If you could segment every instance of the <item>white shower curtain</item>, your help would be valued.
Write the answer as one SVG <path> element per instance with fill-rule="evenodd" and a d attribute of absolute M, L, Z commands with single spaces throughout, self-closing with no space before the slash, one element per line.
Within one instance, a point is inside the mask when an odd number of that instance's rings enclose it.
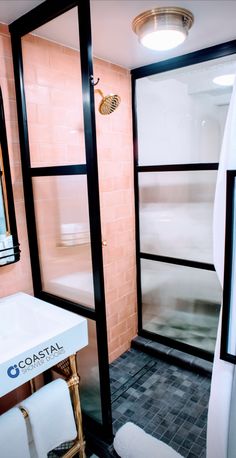
<path fill-rule="evenodd" d="M 233 389 L 233 385 L 236 390 L 236 377 L 235 366 L 220 359 L 221 321 L 221 312 L 218 329 L 214 360 L 208 416 L 207 439 L 207 458 L 236 458 L 236 423 L 235 426 L 235 432 L 228 428 L 236 415 L 235 409 L 231 409 L 234 405 L 234 398 L 236 403 L 236 393 Z M 214 262 L 217 274 L 223 287 L 224 263 L 225 227 L 226 185 L 226 171 L 232 169 L 236 169 L 236 78 L 228 112 L 221 151 L 220 162 L 217 180 L 214 211 L 214 221 L 213 225 L 214 237 Z M 232 306 L 236 309 L 236 302 Z"/>

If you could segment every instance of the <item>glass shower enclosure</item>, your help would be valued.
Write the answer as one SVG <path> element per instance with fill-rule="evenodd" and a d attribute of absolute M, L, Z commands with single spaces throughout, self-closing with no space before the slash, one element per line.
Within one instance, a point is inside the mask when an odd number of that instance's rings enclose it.
<path fill-rule="evenodd" d="M 213 212 L 215 188 L 220 151 L 232 86 L 220 86 L 215 83 L 214 78 L 219 75 L 236 73 L 235 45 L 232 44 L 231 52 L 226 49 L 223 57 L 222 46 L 210 48 L 203 53 L 199 52 L 133 70 L 134 117 L 136 210 L 137 261 L 138 269 L 139 327 L 139 334 L 209 360 L 213 358 L 222 292 L 213 263 Z"/>
<path fill-rule="evenodd" d="M 110 391 L 105 304 L 97 160 L 94 103 L 94 89 L 91 83 L 93 71 L 92 62 L 89 1 L 73 1 L 63 0 L 59 2 L 46 1 L 10 25 L 13 50 L 23 177 L 32 271 L 35 296 L 83 316 L 88 319 L 89 345 L 77 354 L 78 370 L 81 378 L 80 391 L 86 437 L 95 436 L 111 441 L 112 433 Z"/>

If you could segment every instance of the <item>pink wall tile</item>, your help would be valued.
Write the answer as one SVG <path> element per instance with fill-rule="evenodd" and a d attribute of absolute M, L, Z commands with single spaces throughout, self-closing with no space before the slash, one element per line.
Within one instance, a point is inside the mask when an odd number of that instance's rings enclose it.
<path fill-rule="evenodd" d="M 99 88 L 105 93 L 118 93 L 122 100 L 118 109 L 109 116 L 101 116 L 97 109 L 101 99 L 100 94 L 95 94 L 100 197 L 103 239 L 107 239 L 107 246 L 103 247 L 109 354 L 111 361 L 130 347 L 130 341 L 137 332 L 135 250 L 134 216 L 133 171 L 131 95 L 130 73 L 125 69 L 98 59 L 94 59 L 94 74 L 100 78 Z M 74 50 L 41 39 L 35 36 L 26 36 L 23 41 L 23 53 L 27 109 L 32 166 L 59 165 L 71 163 L 85 163 L 84 132 L 82 110 L 82 100 L 79 53 Z M 50 241 L 49 235 L 55 235 L 57 230 L 54 221 L 56 215 L 55 202 L 46 202 L 50 207 L 50 215 L 40 222 L 42 237 L 45 243 L 45 256 L 57 256 L 57 251 Z M 14 160 L 19 163 L 18 136 L 14 103 L 9 104 L 9 132 Z M 2 72 L 4 80 L 7 72 L 12 80 L 12 65 L 8 47 L 3 51 L 0 45 L 0 52 L 3 61 Z M 21 179 L 17 167 L 15 171 L 16 180 L 14 191 L 17 204 L 23 204 L 23 199 Z M 42 196 L 48 196 L 48 186 L 43 183 L 41 198 L 37 200 L 37 206 L 44 205 Z M 72 260 L 67 249 L 64 254 L 70 261 L 70 270 L 72 273 L 77 261 L 76 255 Z M 8 93 L 14 102 L 14 90 L 9 86 Z M 59 274 L 61 264 L 57 262 L 57 274 Z M 53 275 L 52 268 L 48 267 L 48 275 Z M 14 117 L 10 117 L 11 109 Z M 70 206 L 68 201 L 68 212 Z"/>
<path fill-rule="evenodd" d="M 8 28 L 5 24 L 0 24 L 0 82 L 3 94 L 3 99 L 6 122 L 12 181 L 15 205 L 18 233 L 21 246 L 21 258 L 18 263 L 7 266 L 0 267 L 0 297 L 20 291 L 28 291 L 32 292 L 32 285 L 28 245 L 23 193 L 22 177 L 20 163 L 20 155 L 16 105 L 12 62 L 10 37 L 8 32 Z"/>
<path fill-rule="evenodd" d="M 117 93 L 121 98 L 121 103 L 117 110 L 109 116 L 103 116 L 96 110 L 97 139 L 99 170 L 99 178 L 101 209 L 102 229 L 103 238 L 107 240 L 107 245 L 103 250 L 106 301 L 108 332 L 109 358 L 111 362 L 129 348 L 131 339 L 137 334 L 136 284 L 135 251 L 134 210 L 133 163 L 132 128 L 131 97 L 131 87 L 129 71 L 120 67 L 95 58 L 94 63 L 94 74 L 100 78 L 99 86 L 105 93 Z M 99 101 L 99 96 L 95 95 L 97 106 Z"/>
<path fill-rule="evenodd" d="M 20 261 L 12 265 L 0 267 L 0 298 L 21 291 L 31 294 L 33 293 L 31 272 L 25 214 L 23 192 L 22 178 L 20 166 L 20 154 L 16 112 L 16 106 L 11 49 L 10 37 L 8 32 L 8 28 L 5 24 L 0 24 L 0 83 L 2 90 L 6 121 L 9 154 L 16 215 L 18 234 L 20 243 L 21 255 Z M 14 405 L 29 394 L 28 385 L 24 386 L 1 399 L 0 415 L 5 410 Z"/>

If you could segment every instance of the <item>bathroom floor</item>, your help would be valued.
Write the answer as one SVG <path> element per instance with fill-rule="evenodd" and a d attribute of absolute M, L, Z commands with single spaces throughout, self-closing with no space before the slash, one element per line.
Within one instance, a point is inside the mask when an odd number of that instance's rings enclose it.
<path fill-rule="evenodd" d="M 114 432 L 127 421 L 131 421 L 141 427 L 148 433 L 170 445 L 184 457 L 189 458 L 205 458 L 208 402 L 210 390 L 210 382 L 209 378 L 170 364 L 132 348 L 111 364 L 110 368 L 113 420 Z"/>
<path fill-rule="evenodd" d="M 207 417 L 210 388 L 210 378 L 165 362 L 136 349 L 130 349 L 110 365 L 110 371 L 113 425 L 114 433 L 126 422 L 130 421 L 143 428 L 146 432 L 168 444 L 185 458 L 206 458 L 206 437 Z M 56 458 L 64 453 L 60 446 L 60 450 L 49 453 L 49 458 Z M 115 452 L 110 452 L 112 457 L 116 456 Z M 66 443 L 64 452 L 69 447 Z M 95 456 L 91 452 L 88 456 Z"/>

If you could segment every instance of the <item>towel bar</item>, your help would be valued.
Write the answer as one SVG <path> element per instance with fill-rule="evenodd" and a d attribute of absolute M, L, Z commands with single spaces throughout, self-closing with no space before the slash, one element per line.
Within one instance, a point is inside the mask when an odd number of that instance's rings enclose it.
<path fill-rule="evenodd" d="M 86 458 L 85 451 L 85 442 L 83 437 L 82 422 L 82 416 L 80 402 L 79 392 L 78 388 L 80 380 L 80 378 L 77 372 L 76 355 L 71 355 L 71 356 L 57 365 L 51 368 L 56 372 L 65 377 L 68 387 L 69 387 L 72 400 L 72 404 L 74 413 L 77 431 L 77 437 L 74 444 L 63 456 L 63 458 L 71 458 L 78 454 L 79 454 L 79 458 Z M 21 406 L 20 409 L 25 419 L 28 417 L 28 412 Z M 31 380 L 31 391 L 34 392 L 35 391 L 33 382 Z"/>

